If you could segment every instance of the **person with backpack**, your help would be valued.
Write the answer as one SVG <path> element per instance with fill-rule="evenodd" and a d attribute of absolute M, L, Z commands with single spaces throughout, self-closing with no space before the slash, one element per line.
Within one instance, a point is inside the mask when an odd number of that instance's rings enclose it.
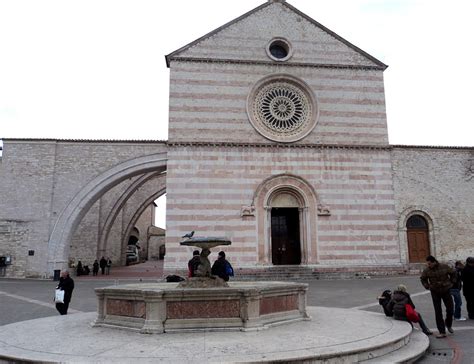
<path fill-rule="evenodd" d="M 218 258 L 214 263 L 211 269 L 211 273 L 221 278 L 225 281 L 229 281 L 229 277 L 234 276 L 234 273 L 232 265 L 226 260 L 226 256 L 224 251 L 220 251 L 218 254 Z"/>
<path fill-rule="evenodd" d="M 199 250 L 194 250 L 193 253 L 193 257 L 188 262 L 188 277 L 195 277 L 196 275 L 196 273 L 201 262 L 200 254 Z"/>
<path fill-rule="evenodd" d="M 415 306 L 409 294 L 405 285 L 401 284 L 397 286 L 397 289 L 393 293 L 389 302 L 386 309 L 390 313 L 392 313 L 394 319 L 409 322 L 413 326 L 413 322 L 418 322 L 422 330 L 425 335 L 432 335 L 432 333 L 426 325 L 423 320 L 420 314 L 416 311 L 415 317 L 410 317 L 408 310 L 414 311 Z"/>

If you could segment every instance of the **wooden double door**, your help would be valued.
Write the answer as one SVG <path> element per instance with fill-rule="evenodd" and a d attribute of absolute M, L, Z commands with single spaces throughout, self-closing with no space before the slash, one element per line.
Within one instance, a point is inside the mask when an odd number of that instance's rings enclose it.
<path fill-rule="evenodd" d="M 271 231 L 272 253 L 272 263 L 275 265 L 299 265 L 301 261 L 300 224 L 299 219 L 299 208 L 272 208 L 271 213 Z"/>

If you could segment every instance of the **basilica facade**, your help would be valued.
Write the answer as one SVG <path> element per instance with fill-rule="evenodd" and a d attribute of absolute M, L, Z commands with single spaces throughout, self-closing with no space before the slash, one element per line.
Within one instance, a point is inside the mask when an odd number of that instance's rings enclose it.
<path fill-rule="evenodd" d="M 12 256 L 11 276 L 49 276 L 54 269 L 63 268 L 71 258 L 87 255 L 88 260 L 106 254 L 123 263 L 125 242 L 137 220 L 155 198 L 167 193 L 167 215 L 165 269 L 170 272 L 184 269 L 192 249 L 178 245 L 182 236 L 193 230 L 196 236 L 228 237 L 233 244 L 226 249 L 227 256 L 242 273 L 275 267 L 299 266 L 316 271 L 405 271 L 431 254 L 445 260 L 462 259 L 474 253 L 474 148 L 389 145 L 386 117 L 383 73 L 386 65 L 284 1 L 271 0 L 165 57 L 170 71 L 169 141 L 109 142 L 5 139 L 0 171 L 0 256 Z M 25 254 L 34 249 L 40 253 L 36 259 Z M 25 193 L 35 197 L 25 202 Z"/>

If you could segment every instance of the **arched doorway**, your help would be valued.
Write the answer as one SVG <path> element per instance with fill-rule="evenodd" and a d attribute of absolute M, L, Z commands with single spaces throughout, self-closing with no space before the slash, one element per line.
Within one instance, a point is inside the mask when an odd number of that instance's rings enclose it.
<path fill-rule="evenodd" d="M 409 263 L 420 263 L 425 262 L 425 259 L 430 253 L 429 231 L 428 224 L 426 220 L 423 216 L 419 215 L 412 215 L 407 221 L 406 225 L 407 231 L 408 253 L 409 259 Z"/>
<path fill-rule="evenodd" d="M 278 193 L 278 190 L 274 195 L 270 202 L 271 212 L 271 243 L 272 263 L 275 265 L 299 265 L 301 261 L 300 218 L 300 202 L 298 196 L 293 192 L 286 191 Z"/>
<path fill-rule="evenodd" d="M 317 236 L 316 232 L 317 216 L 317 196 L 312 186 L 301 177 L 288 174 L 280 174 L 265 179 L 255 191 L 251 205 L 256 208 L 258 241 L 258 263 L 263 265 L 284 264 L 317 264 Z M 272 216 L 274 221 L 283 224 L 279 228 L 279 233 L 285 237 L 284 230 L 289 228 L 292 235 L 286 236 L 287 240 L 293 240 L 294 254 L 292 258 L 278 260 L 278 257 L 274 257 L 280 243 L 274 241 L 278 232 L 275 228 L 272 240 Z"/>

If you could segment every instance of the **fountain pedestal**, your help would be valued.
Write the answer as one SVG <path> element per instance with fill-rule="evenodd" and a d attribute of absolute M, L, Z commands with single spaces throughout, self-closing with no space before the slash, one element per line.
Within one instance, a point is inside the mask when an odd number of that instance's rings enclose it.
<path fill-rule="evenodd" d="M 158 333 L 182 331 L 249 330 L 258 330 L 277 324 L 288 323 L 309 318 L 306 311 L 306 300 L 307 284 L 287 282 L 230 282 L 227 288 L 180 288 L 177 283 L 146 283 L 97 288 L 96 291 L 99 301 L 98 317 L 94 325 L 98 326 L 117 327 L 138 331 L 142 333 Z"/>

